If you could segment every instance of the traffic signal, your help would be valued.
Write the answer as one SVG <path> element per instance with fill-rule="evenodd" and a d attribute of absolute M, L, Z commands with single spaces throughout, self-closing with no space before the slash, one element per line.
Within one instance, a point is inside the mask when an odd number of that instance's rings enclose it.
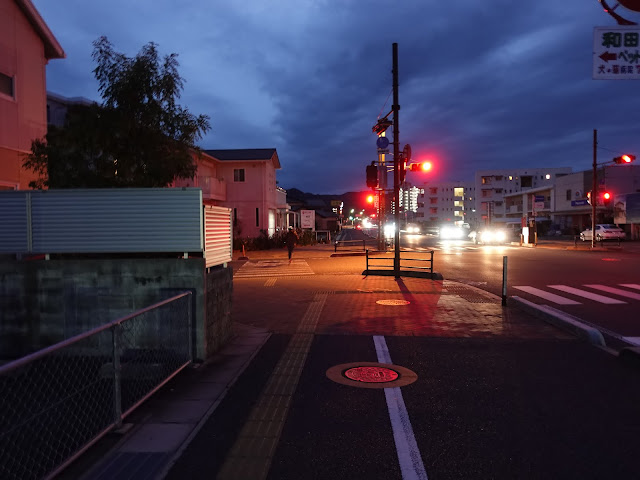
<path fill-rule="evenodd" d="M 367 203 L 373 203 L 374 201 L 374 196 L 372 195 L 368 195 L 366 198 Z"/>
<path fill-rule="evenodd" d="M 374 189 L 378 187 L 378 167 L 376 166 L 374 161 L 372 161 L 371 164 L 366 167 L 366 181 L 367 187 Z"/>
<path fill-rule="evenodd" d="M 382 117 L 384 118 L 379 119 L 376 124 L 372 127 L 372 131 L 379 136 L 387 130 L 393 123 L 390 119 L 389 121 L 386 117 Z"/>
<path fill-rule="evenodd" d="M 636 157 L 634 155 L 624 154 L 624 155 L 617 157 L 613 158 L 614 163 L 619 164 L 626 164 L 630 163 L 634 161 Z"/>
<path fill-rule="evenodd" d="M 591 191 L 588 191 L 587 194 L 587 201 L 590 206 L 592 204 L 591 197 Z"/>
<path fill-rule="evenodd" d="M 403 183 L 405 178 L 407 165 L 406 158 L 401 154 L 399 157 L 399 183 L 401 184 Z"/>
<path fill-rule="evenodd" d="M 612 197 L 611 193 L 607 191 L 606 191 L 602 194 L 603 204 L 603 205 L 607 206 L 610 204 Z"/>
<path fill-rule="evenodd" d="M 420 163 L 412 163 L 410 166 L 410 170 L 413 171 L 419 171 L 426 172 L 431 170 L 432 166 L 431 162 L 424 162 Z"/>

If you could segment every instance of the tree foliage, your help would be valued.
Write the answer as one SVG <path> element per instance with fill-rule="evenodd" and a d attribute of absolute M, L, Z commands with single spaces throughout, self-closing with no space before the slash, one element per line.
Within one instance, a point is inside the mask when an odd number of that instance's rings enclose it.
<path fill-rule="evenodd" d="M 196 168 L 192 154 L 200 151 L 195 143 L 210 129 L 209 118 L 205 115 L 196 116 L 177 104 L 185 82 L 178 72 L 177 56 L 173 54 L 160 58 L 155 43 L 148 43 L 133 59 L 115 51 L 105 36 L 94 42 L 93 58 L 97 65 L 94 72 L 103 101 L 101 105 L 77 106 L 69 109 L 64 128 L 50 127 L 46 137 L 32 142 L 32 153 L 27 156 L 24 166 L 40 174 L 39 181 L 29 183 L 32 188 L 123 187 L 165 187 L 177 178 L 193 178 Z"/>

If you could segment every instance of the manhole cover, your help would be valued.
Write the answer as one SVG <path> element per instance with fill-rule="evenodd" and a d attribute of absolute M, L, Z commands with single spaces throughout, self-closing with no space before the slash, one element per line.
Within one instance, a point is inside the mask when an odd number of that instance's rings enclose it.
<path fill-rule="evenodd" d="M 388 368 L 380 367 L 359 367 L 351 368 L 345 371 L 344 376 L 354 381 L 373 383 L 381 383 L 393 381 L 398 379 L 399 375 L 397 372 Z"/>
<path fill-rule="evenodd" d="M 389 300 L 380 300 L 376 301 L 376 303 L 382 305 L 397 306 L 406 305 L 410 304 L 410 302 L 405 300 L 399 300 L 391 299 Z"/>
<path fill-rule="evenodd" d="M 411 384 L 417 380 L 417 375 L 412 371 L 408 369 L 397 365 L 393 365 L 374 362 L 359 362 L 355 363 L 342 364 L 329 368 L 326 373 L 326 376 L 333 381 L 340 384 L 360 388 L 383 388 L 402 387 Z"/>

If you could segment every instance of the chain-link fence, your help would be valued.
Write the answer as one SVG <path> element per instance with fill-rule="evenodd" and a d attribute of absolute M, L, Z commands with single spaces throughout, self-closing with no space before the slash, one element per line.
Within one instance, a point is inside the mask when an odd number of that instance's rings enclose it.
<path fill-rule="evenodd" d="M 192 293 L 186 292 L 0 367 L 0 479 L 39 479 L 53 476 L 115 426 L 119 425 L 126 416 L 189 363 L 192 359 L 191 325 L 192 319 Z"/>

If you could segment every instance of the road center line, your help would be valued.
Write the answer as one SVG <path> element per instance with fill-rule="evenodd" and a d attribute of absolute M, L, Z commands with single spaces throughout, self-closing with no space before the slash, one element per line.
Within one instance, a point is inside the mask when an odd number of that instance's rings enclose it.
<path fill-rule="evenodd" d="M 406 407 L 399 387 L 394 387 L 390 388 L 384 388 L 385 395 L 400 467 L 403 480 L 426 480 L 428 477 L 417 444 Z M 388 364 L 392 364 L 391 358 L 389 352 L 384 336 L 373 336 L 378 362 Z"/>

